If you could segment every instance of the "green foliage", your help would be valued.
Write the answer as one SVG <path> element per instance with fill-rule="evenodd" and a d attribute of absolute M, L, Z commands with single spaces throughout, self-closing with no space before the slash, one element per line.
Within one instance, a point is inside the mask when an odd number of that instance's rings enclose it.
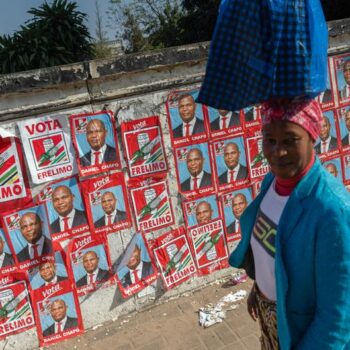
<path fill-rule="evenodd" d="M 75 2 L 70 2 L 67 0 L 54 0 L 50 6 L 46 1 L 39 8 L 32 8 L 27 12 L 35 16 L 22 26 L 20 30 L 11 36 L 0 36 L 0 74 L 8 73 L 70 63 L 86 60 L 92 58 L 92 49 L 91 38 L 87 28 L 84 23 L 86 18 L 86 14 L 77 11 L 77 6 Z"/>

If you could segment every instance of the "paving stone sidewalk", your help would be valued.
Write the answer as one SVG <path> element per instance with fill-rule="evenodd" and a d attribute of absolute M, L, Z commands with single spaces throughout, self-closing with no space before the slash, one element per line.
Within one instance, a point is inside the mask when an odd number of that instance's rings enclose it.
<path fill-rule="evenodd" d="M 252 285 L 251 280 L 236 286 L 228 286 L 224 283 L 214 284 L 205 288 L 153 307 L 145 311 L 118 318 L 116 321 L 107 323 L 95 330 L 89 330 L 82 336 L 49 347 L 50 350 L 90 350 L 94 349 L 102 350 L 106 349 L 111 350 L 174 350 L 178 349 L 191 350 L 203 349 L 216 350 L 256 350 L 260 349 L 258 324 L 251 320 L 246 310 L 246 299 L 240 304 L 239 308 L 228 312 L 224 321 L 205 329 L 199 326 L 198 319 L 198 309 L 210 303 L 216 304 L 220 298 L 234 291 L 244 289 L 248 291 Z"/>

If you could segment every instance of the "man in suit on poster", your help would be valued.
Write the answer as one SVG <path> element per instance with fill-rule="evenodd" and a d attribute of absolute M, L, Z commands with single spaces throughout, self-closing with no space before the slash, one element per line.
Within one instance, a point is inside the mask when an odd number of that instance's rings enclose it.
<path fill-rule="evenodd" d="M 332 175 L 337 178 L 338 176 L 338 171 L 336 165 L 333 163 L 328 163 L 325 167 L 328 172 Z"/>
<path fill-rule="evenodd" d="M 62 185 L 55 188 L 52 193 L 52 204 L 54 208 L 58 215 L 58 218 L 51 223 L 50 226 L 51 233 L 56 233 L 68 230 L 73 228 L 79 226 L 87 224 L 87 220 L 84 212 L 73 207 L 74 201 L 74 196 L 69 187 Z"/>
<path fill-rule="evenodd" d="M 193 190 L 198 190 L 196 189 L 207 187 L 212 185 L 212 180 L 211 175 L 203 170 L 204 162 L 204 158 L 201 150 L 197 148 L 193 148 L 187 153 L 186 160 L 188 172 L 190 173 L 190 177 L 186 180 L 180 184 L 181 190 L 182 192 Z"/>
<path fill-rule="evenodd" d="M 106 191 L 102 196 L 101 201 L 101 205 L 103 210 L 105 214 L 99 219 L 95 222 L 94 223 L 95 228 L 97 228 L 107 226 L 126 220 L 126 212 L 117 209 L 117 199 L 113 193 L 109 191 Z"/>
<path fill-rule="evenodd" d="M 179 113 L 182 123 L 177 127 L 173 131 L 173 137 L 177 138 L 199 134 L 205 132 L 204 122 L 201 120 L 195 117 L 196 104 L 192 95 L 188 94 L 184 94 L 179 97 L 178 102 L 178 109 Z"/>
<path fill-rule="evenodd" d="M 51 240 L 44 236 L 42 232 L 42 223 L 40 217 L 36 213 L 30 212 L 26 212 L 20 219 L 19 223 L 20 227 L 20 231 L 27 244 L 17 255 L 17 257 L 20 262 L 41 257 L 42 255 L 46 255 L 52 252 Z"/>
<path fill-rule="evenodd" d="M 87 251 L 83 256 L 83 266 L 86 272 L 86 274 L 76 282 L 76 287 L 81 287 L 95 283 L 102 282 L 108 280 L 110 276 L 109 271 L 99 268 L 98 263 L 99 265 L 99 258 L 96 253 L 97 252 L 91 251 Z"/>
<path fill-rule="evenodd" d="M 345 124 L 348 131 L 348 132 L 342 139 L 342 146 L 348 146 L 350 143 L 350 108 L 348 108 L 345 113 Z"/>
<path fill-rule="evenodd" d="M 331 124 L 327 116 L 323 116 L 323 119 L 321 125 L 320 138 L 320 142 L 315 146 L 315 150 L 316 154 L 326 153 L 335 149 L 338 147 L 336 138 L 330 135 Z"/>
<path fill-rule="evenodd" d="M 345 61 L 343 65 L 343 74 L 345 82 L 345 85 L 339 92 L 340 97 L 342 100 L 350 98 L 350 59 L 349 59 Z"/>
<path fill-rule="evenodd" d="M 240 115 L 239 111 L 232 112 L 225 110 L 218 109 L 218 117 L 215 119 L 210 123 L 210 127 L 212 131 L 216 130 L 220 130 L 233 127 L 234 126 L 239 126 L 240 124 Z"/>
<path fill-rule="evenodd" d="M 232 202 L 232 212 L 235 218 L 235 219 L 227 228 L 227 234 L 232 234 L 239 233 L 240 231 L 240 227 L 239 220 L 244 211 L 248 205 L 247 199 L 245 195 L 242 193 L 238 193 L 233 197 Z"/>
<path fill-rule="evenodd" d="M 127 265 L 128 271 L 121 279 L 122 287 L 126 288 L 131 285 L 139 282 L 153 273 L 153 268 L 151 262 L 141 261 L 141 248 L 136 244 L 129 258 Z"/>
<path fill-rule="evenodd" d="M 0 269 L 11 266 L 13 266 L 14 262 L 14 261 L 11 254 L 6 253 L 4 250 L 5 244 L 6 244 L 4 239 L 0 234 Z"/>
<path fill-rule="evenodd" d="M 227 170 L 219 176 L 219 184 L 224 184 L 234 182 L 238 180 L 246 179 L 248 175 L 247 168 L 243 165 L 239 163 L 240 156 L 240 152 L 238 147 L 236 143 L 230 142 L 225 145 L 224 152 L 224 160 Z"/>
<path fill-rule="evenodd" d="M 200 225 L 209 223 L 212 219 L 213 211 L 211 206 L 210 203 L 209 203 L 205 201 L 200 201 L 202 202 L 199 202 L 196 208 L 196 216 L 197 224 Z"/>
<path fill-rule="evenodd" d="M 50 314 L 53 321 L 54 321 L 52 325 L 47 328 L 43 331 L 43 336 L 46 337 L 55 334 L 59 334 L 72 328 L 78 327 L 78 322 L 77 318 L 74 318 L 67 316 L 68 307 L 63 299 L 56 299 L 51 303 L 50 310 Z"/>
<path fill-rule="evenodd" d="M 89 151 L 80 158 L 80 162 L 81 166 L 86 167 L 84 166 L 98 165 L 102 163 L 111 162 L 117 160 L 116 152 L 115 148 L 105 143 L 107 134 L 107 130 L 103 121 L 97 119 L 93 119 L 88 122 L 86 129 L 86 138 L 91 148 Z"/>
<path fill-rule="evenodd" d="M 59 282 L 63 281 L 67 279 L 67 277 L 60 276 L 56 274 L 56 268 L 55 263 L 51 262 L 45 262 L 40 265 L 39 266 L 39 272 L 40 276 L 44 281 L 44 282 L 40 287 L 44 286 L 53 285 Z"/>

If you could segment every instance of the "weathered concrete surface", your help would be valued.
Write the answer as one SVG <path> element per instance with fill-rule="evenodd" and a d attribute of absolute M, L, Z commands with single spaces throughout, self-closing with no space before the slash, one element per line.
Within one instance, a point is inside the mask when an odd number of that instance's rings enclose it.
<path fill-rule="evenodd" d="M 168 177 L 170 194 L 175 216 L 175 227 L 183 223 L 183 215 L 181 209 L 181 199 L 178 195 L 175 173 L 173 151 L 170 142 L 168 126 L 166 120 L 165 102 L 169 91 L 178 88 L 191 88 L 199 85 L 203 77 L 209 42 L 179 47 L 143 54 L 131 55 L 105 60 L 101 60 L 8 75 L 0 76 L 0 126 L 18 134 L 15 122 L 21 119 L 55 114 L 63 117 L 73 114 L 97 111 L 104 108 L 112 110 L 115 114 L 118 128 L 121 122 L 153 115 L 160 115 L 166 151 L 170 167 Z M 169 298 L 206 285 L 210 282 L 227 275 L 230 270 L 224 270 L 203 278 L 194 278 L 171 291 L 165 292 L 160 280 L 152 287 L 141 293 L 126 300 L 121 297 L 115 286 L 100 290 L 91 295 L 80 299 L 83 317 L 86 329 L 129 313 L 153 305 L 155 301 L 163 302 Z M 38 343 L 35 329 L 11 337 L 0 343 L 3 348 L 24 350 L 36 347 Z M 330 22 L 329 27 L 332 32 L 338 30 L 341 38 L 330 36 L 330 51 L 339 52 L 349 48 L 350 40 L 348 40 L 350 19 L 334 25 Z M 116 259 L 121 251 L 125 249 L 133 234 L 132 230 L 126 230 L 108 236 L 112 260 Z M 166 228 L 150 234 L 158 236 L 170 228 Z M 33 186 L 34 195 L 40 190 L 39 186 Z"/>

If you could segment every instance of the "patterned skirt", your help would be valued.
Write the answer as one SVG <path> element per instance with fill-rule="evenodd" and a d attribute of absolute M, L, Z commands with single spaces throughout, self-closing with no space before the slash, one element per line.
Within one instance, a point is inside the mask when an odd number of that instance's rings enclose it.
<path fill-rule="evenodd" d="M 277 316 L 276 303 L 266 298 L 259 290 L 255 283 L 254 287 L 256 298 L 256 307 L 258 314 L 258 318 L 261 331 L 261 335 L 260 339 L 261 345 L 261 350 L 276 350 L 280 349 L 279 344 L 277 330 Z"/>

